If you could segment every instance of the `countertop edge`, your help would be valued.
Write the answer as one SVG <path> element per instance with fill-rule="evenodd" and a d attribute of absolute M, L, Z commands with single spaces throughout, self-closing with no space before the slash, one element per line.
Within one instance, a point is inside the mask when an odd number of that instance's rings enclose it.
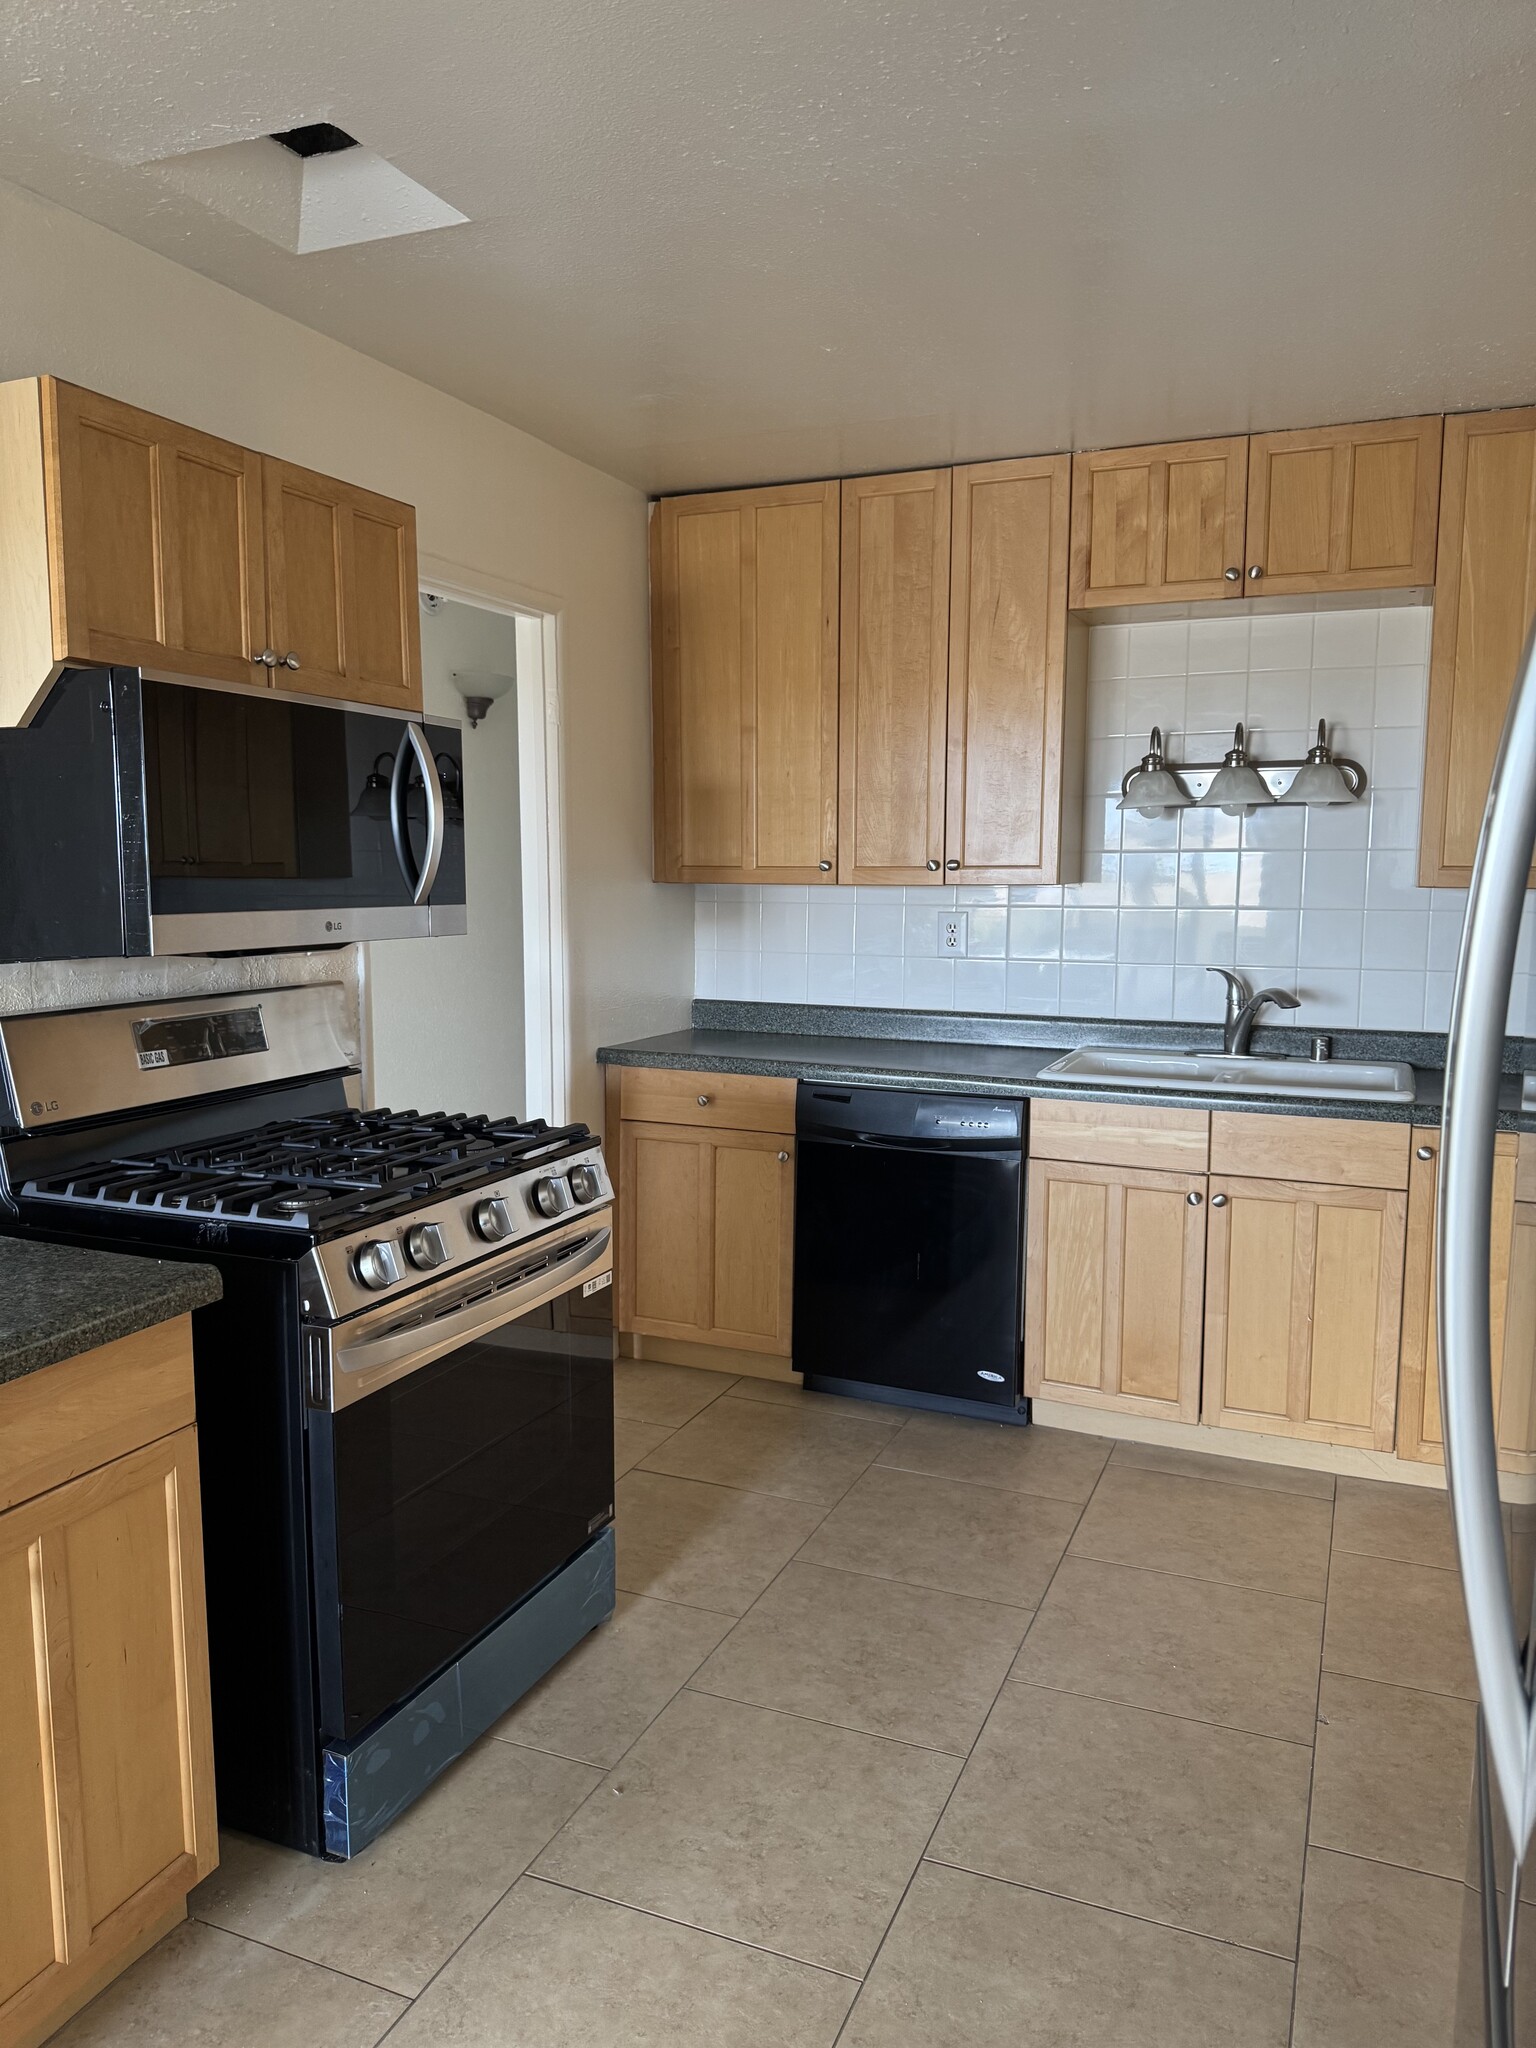
<path fill-rule="evenodd" d="M 0 1261 L 22 1265 L 16 1254 L 32 1255 L 48 1276 L 41 1283 L 58 1304 L 58 1322 L 45 1326 L 40 1317 L 29 1332 L 9 1345 L 0 1337 L 0 1387 L 173 1320 L 220 1299 L 224 1286 L 216 1268 L 201 1263 L 153 1259 L 10 1237 L 0 1238 Z M 79 1267 L 74 1296 L 59 1277 L 64 1263 L 91 1262 Z M 92 1304 L 90 1292 L 107 1281 L 108 1299 Z M 123 1296 L 111 1298 L 112 1283 L 129 1289 Z M 135 1274 L 109 1272 L 109 1267 L 136 1268 Z"/>

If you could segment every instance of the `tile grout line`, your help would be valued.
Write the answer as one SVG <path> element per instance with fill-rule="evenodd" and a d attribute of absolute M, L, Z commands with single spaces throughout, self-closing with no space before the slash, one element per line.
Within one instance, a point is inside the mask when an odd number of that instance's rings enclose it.
<path fill-rule="evenodd" d="M 1314 1712 L 1313 1743 L 1302 1844 L 1301 1875 L 1296 1914 L 1296 1953 L 1293 1967 L 1290 2018 L 1287 2034 L 1287 2043 L 1294 2043 L 1302 1947 L 1302 1929 L 1304 1924 L 1307 1869 L 1311 1846 L 1310 1834 L 1317 1773 L 1318 1733 L 1322 1685 L 1325 1665 L 1328 1604 L 1331 1591 L 1337 1511 L 1337 1490 L 1330 1513 L 1328 1568 L 1325 1580 L 1323 1626 Z"/>
<path fill-rule="evenodd" d="M 838 2048 L 857 2007 L 864 1985 L 869 1982 L 911 1889 L 928 1858 L 928 1851 L 944 1820 L 951 1802 L 1013 1669 L 1083 1518 L 1107 1470 L 1113 1454 L 1111 1449 L 1080 1506 L 1076 1518 L 1040 1596 L 1040 1601 L 1031 1614 L 1018 1650 L 995 1693 L 944 1802 L 864 1972 L 861 1987 L 830 2047 Z"/>
<path fill-rule="evenodd" d="M 706 1940 L 720 1940 L 737 1947 L 856 1985 L 863 1983 L 857 1974 L 799 1956 L 664 1913 L 654 1908 L 642 1906 L 606 1893 L 589 1891 L 568 1881 L 529 1871 L 522 1874 L 529 1882 L 544 1885 L 572 1896 L 612 1906 L 616 1909 L 700 1935 Z"/>
<path fill-rule="evenodd" d="M 1272 1741 L 1309 1752 L 1315 1745 L 1302 1738 L 1274 1734 L 1270 1731 L 1239 1726 L 1231 1721 L 1220 1721 L 1170 1708 L 1153 1706 L 1106 1695 L 1082 1691 L 1065 1685 L 1051 1684 L 1010 1673 L 1003 1685 L 1019 1685 L 1061 1697 L 1079 1699 L 1117 1708 L 1129 1713 L 1143 1713 L 1261 1741 Z"/>

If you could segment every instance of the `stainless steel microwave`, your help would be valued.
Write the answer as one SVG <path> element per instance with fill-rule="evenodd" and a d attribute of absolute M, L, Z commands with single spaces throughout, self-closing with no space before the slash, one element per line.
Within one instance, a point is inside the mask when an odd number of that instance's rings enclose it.
<path fill-rule="evenodd" d="M 15 961 L 271 950 L 462 933 L 466 930 L 463 756 L 459 726 L 383 712 L 154 681 L 129 668 L 66 671 L 29 727 L 0 733 L 0 959 Z"/>

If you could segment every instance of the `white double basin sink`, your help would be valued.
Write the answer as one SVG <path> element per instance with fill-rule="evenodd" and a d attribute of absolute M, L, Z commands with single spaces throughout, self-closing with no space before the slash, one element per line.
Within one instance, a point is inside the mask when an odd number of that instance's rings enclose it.
<path fill-rule="evenodd" d="M 1413 1068 L 1401 1063 L 1269 1058 L 1208 1052 L 1083 1045 L 1040 1070 L 1039 1079 L 1064 1081 L 1091 1087 L 1158 1089 L 1183 1093 L 1204 1092 L 1408 1104 L 1415 1099 Z"/>

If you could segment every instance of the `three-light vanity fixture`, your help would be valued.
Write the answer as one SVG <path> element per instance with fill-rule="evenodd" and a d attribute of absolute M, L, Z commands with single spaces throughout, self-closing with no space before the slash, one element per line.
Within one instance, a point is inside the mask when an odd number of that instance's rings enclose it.
<path fill-rule="evenodd" d="M 1214 807 L 1231 816 L 1249 816 L 1258 807 L 1279 803 L 1321 807 L 1358 801 L 1366 789 L 1366 774 L 1358 762 L 1334 754 L 1327 742 L 1325 721 L 1319 720 L 1316 743 L 1303 759 L 1255 760 L 1250 758 L 1243 723 L 1236 725 L 1233 745 L 1221 762 L 1171 762 L 1164 757 L 1161 729 L 1152 728 L 1149 750 L 1138 768 L 1129 769 L 1123 778 L 1119 807 L 1153 819 L 1189 807 Z"/>

